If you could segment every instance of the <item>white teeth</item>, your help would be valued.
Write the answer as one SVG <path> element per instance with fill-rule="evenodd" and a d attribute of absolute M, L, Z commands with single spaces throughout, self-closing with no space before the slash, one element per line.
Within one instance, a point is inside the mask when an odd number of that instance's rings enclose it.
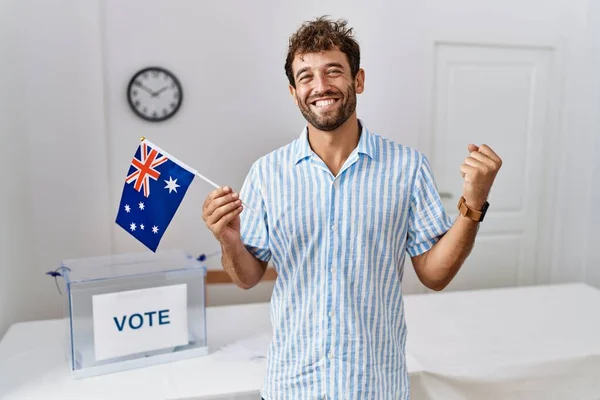
<path fill-rule="evenodd" d="M 332 104 L 337 100 L 333 99 L 329 99 L 327 100 L 320 100 L 315 103 L 317 107 L 322 107 L 327 106 Z"/>

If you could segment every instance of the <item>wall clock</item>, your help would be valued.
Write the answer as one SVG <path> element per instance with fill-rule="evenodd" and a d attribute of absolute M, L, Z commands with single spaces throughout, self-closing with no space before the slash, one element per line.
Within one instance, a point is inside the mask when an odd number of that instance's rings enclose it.
<path fill-rule="evenodd" d="M 135 114 L 146 121 L 155 122 L 165 121 L 177 113 L 181 105 L 183 97 L 182 87 L 178 79 L 169 71 L 160 67 L 147 67 L 136 72 L 130 80 L 127 90 L 128 103 Z"/>

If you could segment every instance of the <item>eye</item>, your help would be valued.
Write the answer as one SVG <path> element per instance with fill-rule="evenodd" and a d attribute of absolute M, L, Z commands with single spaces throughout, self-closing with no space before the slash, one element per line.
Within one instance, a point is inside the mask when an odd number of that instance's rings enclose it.
<path fill-rule="evenodd" d="M 335 75 L 343 73 L 340 71 L 342 70 L 336 69 L 332 69 L 328 70 L 329 75 L 330 74 L 334 74 Z"/>
<path fill-rule="evenodd" d="M 306 75 L 302 75 L 299 79 L 299 82 L 306 82 L 310 80 L 311 77 L 312 79 L 312 75 L 308 74 L 304 74 Z"/>

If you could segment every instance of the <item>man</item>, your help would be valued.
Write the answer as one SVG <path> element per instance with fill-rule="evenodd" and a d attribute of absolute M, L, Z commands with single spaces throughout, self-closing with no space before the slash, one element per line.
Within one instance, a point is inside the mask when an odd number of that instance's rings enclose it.
<path fill-rule="evenodd" d="M 405 358 L 406 326 L 404 316 L 401 285 L 405 253 L 409 253 L 420 281 L 430 289 L 441 290 L 449 284 L 471 251 L 486 200 L 501 163 L 500 158 L 487 146 L 468 145 L 468 155 L 459 171 L 464 178 L 462 213 L 452 224 L 441 203 L 427 158 L 419 152 L 371 133 L 356 113 L 356 96 L 364 91 L 365 73 L 360 67 L 360 50 L 345 22 L 319 18 L 302 26 L 291 38 L 285 67 L 291 95 L 307 123 L 300 137 L 291 143 L 261 158 L 253 164 L 239 194 L 226 187 L 211 192 L 203 205 L 203 219 L 222 246 L 222 265 L 237 285 L 243 288 L 251 288 L 261 280 L 270 261 L 278 273 L 271 301 L 271 317 L 273 332 L 262 395 L 266 399 L 409 399 L 409 381 Z"/>

